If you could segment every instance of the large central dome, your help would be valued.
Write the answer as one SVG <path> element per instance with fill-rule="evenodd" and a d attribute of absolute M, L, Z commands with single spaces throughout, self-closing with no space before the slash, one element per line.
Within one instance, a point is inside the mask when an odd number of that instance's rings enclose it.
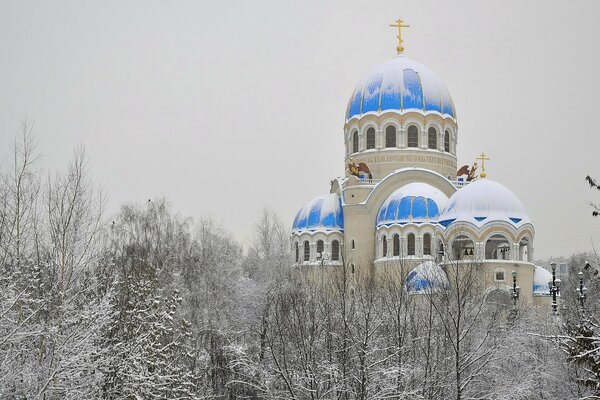
<path fill-rule="evenodd" d="M 438 113 L 444 116 L 449 116 L 455 119 L 456 115 L 453 102 L 447 89 L 440 79 L 427 67 L 401 54 L 394 58 L 376 67 L 367 74 L 359 83 L 350 99 L 346 115 L 347 121 L 355 117 L 359 118 L 368 113 L 377 114 L 387 111 L 416 111 L 425 114 L 430 113 Z"/>

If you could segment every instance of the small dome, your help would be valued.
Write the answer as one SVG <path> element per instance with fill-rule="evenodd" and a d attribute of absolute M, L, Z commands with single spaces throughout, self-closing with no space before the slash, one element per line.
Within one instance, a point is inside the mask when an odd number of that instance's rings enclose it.
<path fill-rule="evenodd" d="M 440 266 L 432 261 L 426 261 L 413 269 L 408 275 L 404 283 L 406 288 L 409 293 L 419 294 L 420 293 L 429 293 L 441 290 L 449 286 L 449 282 L 445 273 Z"/>
<path fill-rule="evenodd" d="M 430 185 L 425 183 L 415 182 L 406 185 L 398 189 L 391 194 L 382 205 L 378 213 L 377 223 L 377 227 L 395 224 L 416 223 L 433 223 L 437 222 L 440 212 L 445 205 L 448 199 L 441 191 Z"/>
<path fill-rule="evenodd" d="M 493 221 L 502 221 L 507 222 L 518 228 L 523 225 L 531 222 L 523 204 L 514 193 L 499 183 L 486 179 L 482 179 L 471 183 L 461 188 L 453 195 L 449 199 L 446 207 L 439 218 L 439 223 L 446 227 L 455 222 L 468 222 L 480 228 L 487 223 Z"/>
<path fill-rule="evenodd" d="M 552 281 L 552 273 L 544 268 L 539 266 L 535 266 L 533 281 L 533 296 L 550 296 L 549 287 L 548 282 Z"/>
<path fill-rule="evenodd" d="M 407 111 L 417 111 L 425 114 L 431 112 L 455 118 L 455 109 L 448 90 L 439 78 L 427 67 L 401 54 L 392 59 L 377 66 L 368 73 L 358 84 L 349 102 L 345 120 L 371 113 L 378 114 L 385 111 L 396 111 L 400 113 Z"/>
<path fill-rule="evenodd" d="M 336 231 L 343 232 L 344 225 L 343 216 L 343 211 L 340 196 L 334 193 L 315 198 L 299 211 L 295 218 L 292 229 L 292 233 L 312 232 L 319 231 L 325 232 Z"/>

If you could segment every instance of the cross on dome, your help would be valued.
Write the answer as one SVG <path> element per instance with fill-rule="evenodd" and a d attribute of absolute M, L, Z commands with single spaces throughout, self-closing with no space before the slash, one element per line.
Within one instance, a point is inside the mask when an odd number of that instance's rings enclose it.
<path fill-rule="evenodd" d="M 486 178 L 487 174 L 485 172 L 485 162 L 486 160 L 490 160 L 490 158 L 486 156 L 486 155 L 483 151 L 480 156 L 476 159 L 481 160 L 481 170 L 480 177 L 482 178 Z"/>
<path fill-rule="evenodd" d="M 405 28 L 411 27 L 409 25 L 405 25 L 403 24 L 403 20 L 399 18 L 399 19 L 396 20 L 396 24 L 390 24 L 390 27 L 394 27 L 398 28 L 398 35 L 396 36 L 398 40 L 397 53 L 400 54 L 404 51 L 404 48 L 402 44 L 404 41 L 402 38 L 402 33 L 401 29 L 404 27 Z"/>

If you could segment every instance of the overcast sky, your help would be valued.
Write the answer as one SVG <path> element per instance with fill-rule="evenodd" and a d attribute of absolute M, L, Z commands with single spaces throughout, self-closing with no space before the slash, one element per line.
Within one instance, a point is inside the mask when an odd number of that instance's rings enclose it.
<path fill-rule="evenodd" d="M 356 84 L 372 67 L 395 56 L 395 31 L 387 26 L 400 16 L 412 26 L 405 33 L 405 54 L 435 71 L 448 87 L 456 107 L 459 127 L 458 165 L 471 163 L 482 150 L 489 154 L 488 177 L 510 187 L 524 203 L 534 223 L 536 257 L 559 256 L 590 249 L 592 238 L 600 248 L 600 219 L 591 219 L 589 201 L 600 201 L 600 195 L 587 188 L 584 178 L 588 173 L 600 178 L 600 137 L 597 119 L 600 112 L 599 1 L 580 1 L 329 1 L 94 1 L 0 1 L 0 154 L 4 163 L 22 120 L 32 121 L 43 157 L 39 167 L 53 170 L 64 168 L 78 144 L 86 147 L 93 180 L 108 193 L 108 213 L 115 213 L 121 204 L 165 196 L 179 213 L 196 217 L 212 216 L 246 244 L 263 207 L 270 207 L 291 224 L 297 210 L 315 196 L 328 193 L 330 179 L 344 174 L 343 124 L 345 108 Z"/>

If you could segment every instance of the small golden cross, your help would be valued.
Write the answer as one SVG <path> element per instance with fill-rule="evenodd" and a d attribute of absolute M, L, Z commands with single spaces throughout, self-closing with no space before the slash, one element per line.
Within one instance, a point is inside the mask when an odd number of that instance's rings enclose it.
<path fill-rule="evenodd" d="M 396 36 L 398 40 L 397 53 L 400 54 L 404 51 L 404 48 L 402 44 L 404 42 L 402 38 L 401 28 L 407 28 L 411 26 L 407 25 L 402 24 L 404 21 L 400 19 L 396 19 L 396 24 L 391 24 L 390 27 L 394 27 L 398 28 L 398 35 Z"/>
<path fill-rule="evenodd" d="M 482 152 L 480 156 L 476 159 L 481 160 L 481 170 L 480 177 L 482 178 L 486 178 L 485 167 L 485 161 L 487 160 L 491 160 L 485 155 L 486 154 Z"/>

